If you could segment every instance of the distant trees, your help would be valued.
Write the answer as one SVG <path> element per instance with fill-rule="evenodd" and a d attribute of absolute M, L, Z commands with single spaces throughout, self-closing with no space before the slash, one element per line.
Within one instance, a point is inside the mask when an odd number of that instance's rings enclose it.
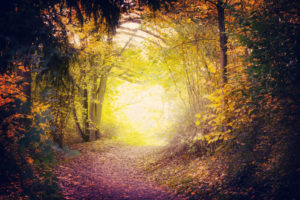
<path fill-rule="evenodd" d="M 125 68 L 120 65 L 120 58 L 128 46 L 128 42 L 120 49 L 116 48 L 113 41 L 115 33 L 110 31 L 105 30 L 105 26 L 96 26 L 90 22 L 83 25 L 80 29 L 73 25 L 68 26 L 68 30 L 70 35 L 70 41 L 73 41 L 76 48 L 80 49 L 80 53 L 76 56 L 71 65 L 70 72 L 73 80 L 74 88 L 74 95 L 73 114 L 77 128 L 81 136 L 84 141 L 91 141 L 98 139 L 102 136 L 101 129 L 104 108 L 103 107 L 106 91 L 108 86 L 107 83 L 109 78 L 112 74 L 116 77 L 123 78 L 111 71 L 114 68 Z"/>
<path fill-rule="evenodd" d="M 82 49 L 80 53 L 73 62 L 71 69 L 71 73 L 75 86 L 74 91 L 76 91 L 74 98 L 75 98 L 73 112 L 75 122 L 84 141 L 92 141 L 100 137 L 100 130 L 102 110 L 106 86 L 109 73 L 113 66 L 113 58 L 114 54 L 112 51 L 112 44 L 108 38 L 109 34 L 104 32 L 104 27 L 100 28 L 99 27 L 95 33 L 96 28 L 94 25 L 88 24 L 76 31 L 72 28 L 68 29 L 73 36 L 73 41 L 78 36 L 78 48 Z"/>

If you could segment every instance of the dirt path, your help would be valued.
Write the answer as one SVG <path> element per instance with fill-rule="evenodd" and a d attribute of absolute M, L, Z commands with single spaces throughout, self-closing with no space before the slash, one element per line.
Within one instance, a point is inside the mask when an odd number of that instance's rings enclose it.
<path fill-rule="evenodd" d="M 91 199 L 95 200 L 100 199 L 125 200 L 135 200 L 139 199 L 146 200 L 154 200 L 183 199 L 165 188 L 160 187 L 155 184 L 148 181 L 147 176 L 140 168 L 139 170 L 138 160 L 143 157 L 156 150 L 158 148 L 152 147 L 146 147 L 112 144 L 105 151 L 94 148 L 87 149 L 83 146 L 76 147 L 81 151 L 81 155 L 59 165 L 57 169 L 57 173 L 59 178 L 59 183 L 62 187 L 64 196 L 68 199 Z"/>

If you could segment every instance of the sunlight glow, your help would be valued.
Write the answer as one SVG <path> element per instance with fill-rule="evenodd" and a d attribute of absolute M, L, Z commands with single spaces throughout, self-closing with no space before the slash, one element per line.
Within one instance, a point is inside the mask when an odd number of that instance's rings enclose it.
<path fill-rule="evenodd" d="M 162 41 L 152 35 L 158 34 L 153 30 L 149 31 L 145 30 L 145 26 L 143 29 L 142 26 L 142 20 L 140 16 L 135 14 L 131 14 L 129 15 L 122 15 L 122 19 L 119 26 L 116 30 L 116 35 L 114 36 L 114 40 L 117 45 L 118 46 L 122 48 L 128 45 L 128 46 L 143 47 L 145 43 L 150 42 L 158 44 Z"/>
<path fill-rule="evenodd" d="M 121 131 L 119 138 L 128 142 L 137 144 L 158 145 L 164 145 L 166 141 L 165 141 L 163 137 L 163 133 L 171 124 L 171 111 L 174 106 L 174 103 L 168 101 L 166 97 L 164 88 L 159 85 L 141 85 L 130 83 L 124 83 L 117 88 L 120 93 L 119 98 L 115 101 L 116 106 L 122 108 L 118 110 L 118 121 L 125 123 L 126 128 Z"/>

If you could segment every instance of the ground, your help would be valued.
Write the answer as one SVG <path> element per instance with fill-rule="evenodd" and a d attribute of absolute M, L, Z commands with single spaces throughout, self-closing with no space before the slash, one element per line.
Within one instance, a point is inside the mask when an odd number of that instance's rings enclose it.
<path fill-rule="evenodd" d="M 69 159 L 61 160 L 56 169 L 56 170 L 63 193 L 66 199 L 91 199 L 95 200 L 100 199 L 106 199 L 119 200 L 123 199 L 130 200 L 138 199 L 149 200 L 184 199 L 183 196 L 176 195 L 176 193 L 168 188 L 160 186 L 150 180 L 149 173 L 145 173 L 141 163 L 145 157 L 151 156 L 155 151 L 159 151 L 159 147 L 149 146 L 136 146 L 128 145 L 118 142 L 108 141 L 110 142 L 96 142 L 71 146 L 71 148 L 80 150 L 80 155 Z"/>

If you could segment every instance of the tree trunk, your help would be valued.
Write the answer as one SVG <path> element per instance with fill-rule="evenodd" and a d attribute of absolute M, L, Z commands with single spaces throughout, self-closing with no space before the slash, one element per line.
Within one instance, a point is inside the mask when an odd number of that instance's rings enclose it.
<path fill-rule="evenodd" d="M 222 0 L 218 0 L 216 5 L 218 17 L 218 24 L 220 43 L 220 51 L 221 49 L 220 58 L 220 64 L 222 72 L 223 82 L 223 84 L 226 84 L 228 80 L 227 77 L 227 38 L 228 40 L 226 33 L 225 22 L 224 7 L 224 3 Z"/>
<path fill-rule="evenodd" d="M 88 91 L 86 83 L 85 82 L 85 86 L 83 90 L 83 106 L 84 114 L 83 121 L 84 131 L 85 135 L 89 135 L 89 123 L 88 108 Z M 87 140 L 89 140 L 88 138 Z"/>
<path fill-rule="evenodd" d="M 101 122 L 102 116 L 103 105 L 104 99 L 106 88 L 107 81 L 108 77 L 108 75 L 105 71 L 105 75 L 104 73 L 101 78 L 99 87 L 97 93 L 97 98 L 99 102 L 96 106 L 96 109 L 97 123 L 99 131 L 97 137 L 98 138 L 100 137 L 99 133 L 100 133 Z"/>
<path fill-rule="evenodd" d="M 88 136 L 86 135 L 85 134 L 83 130 L 81 129 L 79 121 L 77 116 L 75 107 L 73 107 L 73 116 L 75 121 L 76 127 L 80 135 L 85 142 L 88 141 Z"/>
<path fill-rule="evenodd" d="M 96 125 L 95 118 L 95 106 L 96 108 L 95 101 L 96 97 L 97 83 L 96 85 L 97 78 L 98 77 L 94 76 L 93 81 L 93 86 L 91 92 L 91 96 L 89 104 L 89 133 L 90 137 L 89 140 L 92 141 L 96 140 L 96 130 L 95 123 Z"/>
<path fill-rule="evenodd" d="M 101 125 L 102 115 L 104 98 L 105 94 L 108 77 L 108 75 L 112 68 L 112 66 L 105 66 L 102 72 L 99 87 L 96 93 L 98 101 L 100 102 L 94 106 L 96 106 L 95 112 L 96 110 L 96 116 L 97 120 L 96 120 L 98 128 L 98 130 L 96 133 L 96 137 L 97 139 L 100 138 L 101 130 L 100 132 Z M 113 43 L 112 44 L 113 38 L 113 37 L 115 33 L 109 33 L 108 36 L 107 41 L 111 48 L 107 55 L 110 56 L 111 56 L 111 51 Z"/>

